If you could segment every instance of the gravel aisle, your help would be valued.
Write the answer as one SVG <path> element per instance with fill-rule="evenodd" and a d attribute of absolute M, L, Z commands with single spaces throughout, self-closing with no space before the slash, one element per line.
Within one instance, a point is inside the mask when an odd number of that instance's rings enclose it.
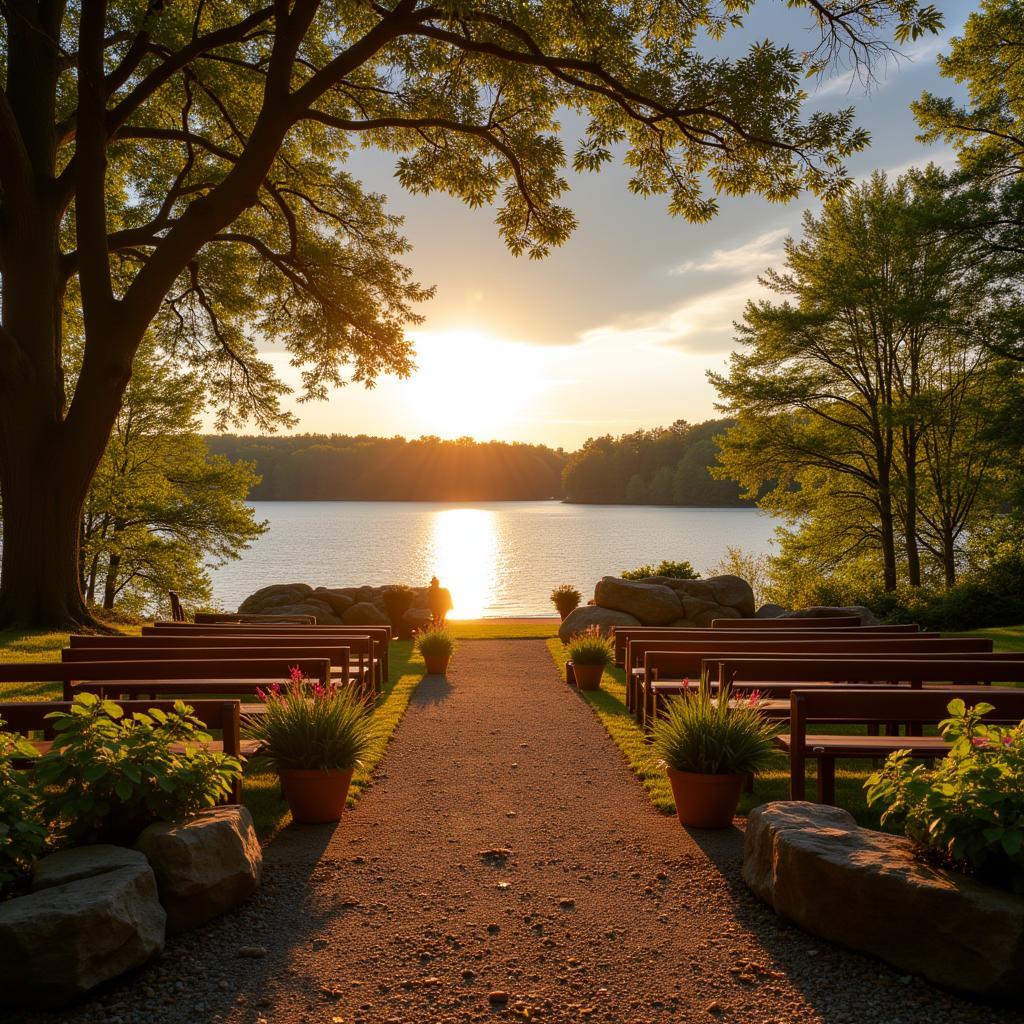
<path fill-rule="evenodd" d="M 163 961 L 61 1020 L 114 1024 L 207 1021 L 278 1024 L 436 1024 L 480 1020 L 676 1022 L 945 1024 L 1024 1021 L 1022 1016 L 965 1002 L 783 926 L 748 895 L 737 877 L 743 837 L 738 830 L 692 837 L 653 809 L 591 711 L 559 679 L 542 640 L 463 642 L 447 682 L 434 676 L 422 682 L 386 757 L 379 780 L 339 828 L 290 828 L 267 849 L 265 888 L 245 909 L 210 928 L 171 944 Z"/>

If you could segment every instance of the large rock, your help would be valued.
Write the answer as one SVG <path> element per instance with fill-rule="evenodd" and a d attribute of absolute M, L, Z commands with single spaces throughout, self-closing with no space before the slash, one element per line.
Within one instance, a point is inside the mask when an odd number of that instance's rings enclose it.
<path fill-rule="evenodd" d="M 628 614 L 634 617 L 643 625 L 665 625 L 685 615 L 679 598 L 672 589 L 662 585 L 637 582 L 606 576 L 595 587 L 595 600 L 598 606 Z"/>
<path fill-rule="evenodd" d="M 51 1008 L 61 1006 L 108 980 L 141 965 L 160 954 L 164 945 L 166 916 L 158 898 L 156 880 L 148 864 L 138 863 L 49 887 L 0 903 L 0 1001 L 6 1007 Z"/>
<path fill-rule="evenodd" d="M 334 589 L 319 587 L 314 591 L 313 597 L 329 606 L 335 615 L 340 619 L 348 609 L 352 607 L 355 602 L 351 596 Z"/>
<path fill-rule="evenodd" d="M 304 583 L 273 584 L 258 590 L 244 600 L 237 610 L 241 613 L 259 613 L 283 603 L 297 603 L 306 595 L 311 593 L 313 589 L 309 584 Z"/>
<path fill-rule="evenodd" d="M 136 849 L 147 857 L 155 874 L 161 900 L 167 912 L 167 926 L 170 931 L 180 931 L 195 927 L 231 909 L 247 898 L 259 886 L 262 870 L 262 852 L 249 811 L 245 807 L 232 806 L 210 809 L 182 823 L 156 823 L 146 828 L 136 841 Z"/>
<path fill-rule="evenodd" d="M 76 847 L 56 852 L 41 859 L 33 866 L 31 884 L 33 892 L 95 876 L 124 868 L 149 868 L 148 861 L 144 854 L 126 847 L 103 844 Z"/>
<path fill-rule="evenodd" d="M 705 582 L 709 585 L 714 595 L 714 599 L 719 605 L 734 609 L 739 613 L 737 617 L 753 617 L 755 610 L 755 600 L 753 591 L 749 583 L 740 577 L 735 575 L 728 574 L 708 578 Z"/>
<path fill-rule="evenodd" d="M 701 627 L 706 628 L 711 627 L 715 620 L 732 619 L 736 619 L 744 617 L 734 608 L 720 605 L 715 605 L 691 617 Z"/>
<path fill-rule="evenodd" d="M 755 614 L 754 618 L 777 618 L 786 616 L 787 610 L 781 605 L 771 603 L 767 603 L 758 608 Z"/>
<path fill-rule="evenodd" d="M 375 605 L 367 601 L 360 601 L 349 608 L 342 617 L 343 623 L 347 625 L 361 625 L 388 626 L 390 622 L 386 614 Z"/>
<path fill-rule="evenodd" d="M 852 606 L 815 606 L 785 613 L 784 618 L 813 618 L 820 617 L 824 618 L 842 616 L 859 616 L 862 625 L 868 626 L 881 624 L 870 608 L 863 606 L 856 605 Z"/>
<path fill-rule="evenodd" d="M 592 627 L 597 628 L 604 635 L 609 635 L 614 627 L 638 626 L 642 623 L 634 616 L 621 612 L 592 605 L 575 608 L 560 625 L 558 633 L 560 639 L 565 643 L 574 635 L 585 632 Z"/>
<path fill-rule="evenodd" d="M 803 802 L 773 802 L 753 809 L 748 819 L 742 874 L 749 888 L 783 917 L 818 936 L 883 959 L 903 971 L 918 974 L 935 983 L 1019 1005 L 1024 998 L 1024 898 L 918 861 L 913 844 L 905 838 L 860 828 L 850 814 L 840 809 Z"/>

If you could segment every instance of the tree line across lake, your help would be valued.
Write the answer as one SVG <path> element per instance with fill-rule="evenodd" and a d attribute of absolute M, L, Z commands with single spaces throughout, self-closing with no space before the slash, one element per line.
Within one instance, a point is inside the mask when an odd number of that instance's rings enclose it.
<path fill-rule="evenodd" d="M 253 500 L 369 500 L 486 501 L 561 498 L 576 502 L 715 506 L 743 504 L 736 482 L 712 479 L 711 470 L 717 463 L 714 439 L 729 426 L 728 421 L 713 420 L 694 426 L 678 421 L 667 428 L 641 430 L 617 437 L 609 435 L 588 439 L 578 451 L 570 453 L 542 445 L 461 439 L 318 435 L 262 436 L 216 435 L 206 438 L 211 454 L 251 464 L 259 478 L 248 495 Z"/>

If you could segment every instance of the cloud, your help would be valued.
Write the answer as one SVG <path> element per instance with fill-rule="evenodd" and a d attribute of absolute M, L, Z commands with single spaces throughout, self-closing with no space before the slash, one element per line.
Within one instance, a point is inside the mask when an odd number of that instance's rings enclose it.
<path fill-rule="evenodd" d="M 764 271 L 770 264 L 779 260 L 783 254 L 780 243 L 789 233 L 788 228 L 780 228 L 761 234 L 742 244 L 730 249 L 716 249 L 706 260 L 685 262 L 674 270 L 674 274 L 684 274 L 694 270 L 709 272 L 720 271 L 739 274 Z"/>
<path fill-rule="evenodd" d="M 732 348 L 733 323 L 741 319 L 747 300 L 763 297 L 767 292 L 755 278 L 748 278 L 715 290 L 701 293 L 670 310 L 642 317 L 635 317 L 591 328 L 580 335 L 580 341 L 594 343 L 614 342 L 619 345 L 635 347 L 651 346 L 655 347 L 670 346 L 684 348 L 687 352 L 704 354 L 726 352 Z"/>

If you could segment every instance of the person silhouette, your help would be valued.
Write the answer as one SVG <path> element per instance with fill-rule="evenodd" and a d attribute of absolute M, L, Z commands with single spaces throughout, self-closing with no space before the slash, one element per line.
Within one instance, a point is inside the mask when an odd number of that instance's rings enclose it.
<path fill-rule="evenodd" d="M 435 576 L 431 578 L 428 594 L 428 606 L 431 613 L 434 628 L 440 628 L 444 626 L 446 617 L 453 607 L 453 602 L 449 589 L 440 587 L 439 579 Z"/>

